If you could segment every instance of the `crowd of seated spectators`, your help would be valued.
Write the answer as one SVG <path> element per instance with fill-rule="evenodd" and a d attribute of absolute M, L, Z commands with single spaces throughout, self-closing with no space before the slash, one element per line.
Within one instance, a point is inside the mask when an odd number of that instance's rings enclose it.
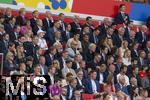
<path fill-rule="evenodd" d="M 96 100 L 150 100 L 150 42 L 148 29 L 149 29 L 146 25 L 136 26 L 133 23 L 130 19 L 127 13 L 125 13 L 126 7 L 124 4 L 121 4 L 119 8 L 119 13 L 115 16 L 115 20 L 113 21 L 108 18 L 104 18 L 101 25 L 94 27 L 92 23 L 93 18 L 88 15 L 85 22 L 82 26 L 80 23 L 81 16 L 75 15 L 71 23 L 64 22 L 65 15 L 62 13 L 59 14 L 57 19 L 55 21 L 50 11 L 45 11 L 45 19 L 40 19 L 38 10 L 34 10 L 32 13 L 32 18 L 30 19 L 26 18 L 26 12 L 25 8 L 20 8 L 18 12 L 18 16 L 12 16 L 12 9 L 6 8 L 5 12 L 0 15 L 0 53 L 4 53 L 3 68 L 3 76 L 1 77 L 0 92 L 3 99 L 13 99 L 18 100 L 19 98 L 23 100 L 29 99 L 30 100 L 86 100 L 81 94 L 92 94 Z M 27 95 L 26 92 L 21 89 L 17 96 L 12 95 L 10 92 L 8 96 L 5 95 L 5 89 L 3 86 L 5 83 L 5 79 L 4 75 L 8 76 L 9 75 L 13 76 L 9 81 L 16 82 L 18 87 L 23 84 L 25 80 L 22 79 L 23 76 L 29 76 L 32 78 L 28 81 L 32 82 L 31 87 L 35 87 L 34 85 L 38 83 L 32 80 L 38 76 L 43 76 L 46 81 L 45 85 L 47 89 L 47 93 L 42 96 L 36 96 L 31 89 L 30 93 L 33 95 Z M 40 84 L 45 84 L 43 83 L 40 80 Z M 27 84 L 24 85 L 27 87 Z"/>

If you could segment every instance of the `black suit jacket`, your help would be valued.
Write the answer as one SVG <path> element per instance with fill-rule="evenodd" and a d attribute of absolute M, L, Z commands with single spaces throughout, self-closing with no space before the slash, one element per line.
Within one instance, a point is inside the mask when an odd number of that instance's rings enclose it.
<path fill-rule="evenodd" d="M 74 32 L 78 29 L 81 28 L 80 25 L 81 24 L 75 24 L 77 23 L 73 22 L 71 24 L 71 31 Z M 81 31 L 81 30 L 80 29 L 80 31 Z"/>
<path fill-rule="evenodd" d="M 4 41 L 0 41 L 0 53 L 2 53 L 6 54 L 8 50 L 8 48 L 7 43 L 6 45 Z"/>
<path fill-rule="evenodd" d="M 137 54 L 133 48 L 131 51 L 131 57 L 134 58 L 138 58 L 139 57 L 138 53 L 138 49 L 137 52 Z"/>
<path fill-rule="evenodd" d="M 45 18 L 41 21 L 43 21 L 43 24 L 46 31 L 50 28 L 54 27 L 53 26 L 53 24 L 51 20 L 49 20 L 49 25 L 47 19 Z"/>
<path fill-rule="evenodd" d="M 100 29 L 101 34 L 107 34 L 106 28 L 104 24 L 103 24 L 99 26 L 99 31 Z"/>
<path fill-rule="evenodd" d="M 92 33 L 90 36 L 89 34 L 90 41 L 91 43 L 95 43 L 96 45 L 99 41 L 98 35 L 97 37 L 96 35 L 94 40 L 94 35 Z"/>
<path fill-rule="evenodd" d="M 120 46 L 121 48 L 122 41 L 119 36 L 118 33 L 114 35 L 113 36 L 112 40 L 113 38 L 113 44 L 119 48 Z M 124 41 L 124 36 L 123 39 Z"/>
<path fill-rule="evenodd" d="M 60 96 L 60 100 L 64 100 L 61 95 Z M 66 95 L 65 100 L 69 100 L 69 99 Z"/>
<path fill-rule="evenodd" d="M 100 79 L 100 74 L 104 75 L 103 76 L 103 82 L 105 82 L 107 78 L 106 76 L 107 76 L 105 72 L 101 73 L 98 71 L 97 73 L 97 77 L 96 78 L 98 82 L 102 79 Z"/>
<path fill-rule="evenodd" d="M 63 42 L 67 42 L 69 39 L 73 37 L 73 35 L 70 31 L 69 34 L 69 38 L 67 35 L 66 31 L 63 31 L 62 34 L 62 38 Z"/>
<path fill-rule="evenodd" d="M 46 62 L 47 67 L 48 66 L 52 65 L 52 60 L 55 58 L 52 59 L 49 54 L 46 54 L 45 56 Z"/>
<path fill-rule="evenodd" d="M 51 79 L 49 75 L 44 75 L 45 80 L 46 78 L 47 83 L 45 84 L 47 88 L 52 84 L 51 81 Z M 58 77 L 54 75 L 54 82 L 57 78 Z"/>
<path fill-rule="evenodd" d="M 21 16 L 17 16 L 16 19 L 16 25 L 18 25 L 22 26 L 26 25 L 26 19 Z"/>
<path fill-rule="evenodd" d="M 74 94 L 75 90 L 74 88 L 72 92 L 72 97 L 70 99 L 69 96 L 71 92 L 70 91 L 70 87 L 71 86 L 67 85 L 67 94 L 68 100 L 72 100 L 74 98 Z"/>
<path fill-rule="evenodd" d="M 81 80 L 82 85 L 80 84 L 78 78 L 77 79 L 76 77 L 77 83 L 76 89 L 80 89 L 79 90 L 83 89 L 84 92 L 85 86 L 84 88 L 83 80 Z"/>
<path fill-rule="evenodd" d="M 32 30 L 35 36 L 36 35 L 37 35 L 38 30 L 40 30 L 40 29 L 36 24 Z M 43 27 L 41 27 L 41 30 L 45 31 L 45 28 Z"/>
<path fill-rule="evenodd" d="M 8 23 L 9 24 L 6 24 L 5 23 L 4 28 L 7 34 L 8 32 L 9 36 L 9 40 L 12 42 L 15 42 L 13 41 L 17 39 L 14 33 L 14 26 L 12 26 L 12 25 Z"/>
<path fill-rule="evenodd" d="M 63 66 L 63 58 L 61 57 L 58 59 L 60 64 L 60 69 L 62 69 L 66 66 Z"/>
<path fill-rule="evenodd" d="M 37 21 L 33 18 L 31 18 L 30 21 L 32 29 L 37 25 L 36 22 Z"/>
<path fill-rule="evenodd" d="M 27 52 L 27 56 L 32 56 L 36 54 L 36 48 L 38 48 L 38 45 L 34 45 L 32 42 L 24 42 L 23 44 L 24 48 L 26 51 Z"/>
<path fill-rule="evenodd" d="M 138 42 L 138 43 L 142 44 L 143 47 L 147 46 L 145 45 L 148 39 L 148 37 L 146 33 L 144 33 L 144 37 L 142 36 L 142 32 L 141 31 L 137 33 L 135 37 Z M 145 41 L 142 41 L 143 40 Z"/>
<path fill-rule="evenodd" d="M 125 13 L 125 17 L 127 17 L 126 22 L 124 19 L 121 13 L 118 13 L 115 18 L 115 23 L 118 24 L 124 24 L 122 23 L 128 24 L 130 22 L 130 18 L 129 18 L 128 14 Z"/>

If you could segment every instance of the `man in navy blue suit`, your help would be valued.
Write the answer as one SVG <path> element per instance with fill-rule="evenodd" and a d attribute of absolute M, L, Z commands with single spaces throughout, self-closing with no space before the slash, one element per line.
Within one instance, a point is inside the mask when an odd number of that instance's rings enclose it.
<path fill-rule="evenodd" d="M 55 38 L 54 33 L 58 31 L 60 31 L 60 24 L 59 20 L 55 20 L 54 23 L 53 27 L 49 29 L 48 30 L 46 34 L 45 33 L 45 37 L 48 43 L 52 44 L 52 42 L 53 42 Z"/>
<path fill-rule="evenodd" d="M 135 37 L 139 44 L 140 43 L 142 46 L 143 47 L 147 46 L 145 45 L 148 39 L 147 32 L 148 28 L 147 30 L 147 26 L 143 25 L 142 25 L 139 32 L 135 35 L 137 36 Z"/>
<path fill-rule="evenodd" d="M 99 28 L 95 28 L 92 34 L 90 34 L 90 42 L 97 44 L 99 41 L 98 34 L 99 36 L 100 32 Z"/>
<path fill-rule="evenodd" d="M 85 82 L 85 91 L 86 93 L 95 94 L 99 92 L 100 91 L 99 84 L 99 83 L 96 79 L 97 74 L 95 70 L 92 70 L 91 72 L 90 70 L 89 77 Z"/>
<path fill-rule="evenodd" d="M 115 19 L 115 23 L 118 24 L 123 24 L 127 25 L 130 21 L 129 17 L 127 13 L 125 13 L 126 9 L 126 8 L 125 4 L 121 4 L 119 7 L 120 12 L 116 15 Z"/>

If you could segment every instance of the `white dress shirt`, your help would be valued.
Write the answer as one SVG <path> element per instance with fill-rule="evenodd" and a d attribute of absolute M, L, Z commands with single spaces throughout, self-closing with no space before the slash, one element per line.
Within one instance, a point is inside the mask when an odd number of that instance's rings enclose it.
<path fill-rule="evenodd" d="M 97 93 L 97 88 L 96 84 L 94 80 L 91 80 L 93 93 Z"/>

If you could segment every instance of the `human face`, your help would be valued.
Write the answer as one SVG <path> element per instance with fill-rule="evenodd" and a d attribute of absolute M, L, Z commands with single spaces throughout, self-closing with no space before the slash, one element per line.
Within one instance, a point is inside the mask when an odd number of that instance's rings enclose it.
<path fill-rule="evenodd" d="M 67 90 L 64 86 L 62 89 L 62 95 L 66 96 L 67 94 Z"/>
<path fill-rule="evenodd" d="M 38 18 L 39 16 L 39 12 L 37 10 L 35 13 L 34 11 L 33 17 Z"/>
<path fill-rule="evenodd" d="M 85 27 L 83 31 L 86 33 L 89 33 L 89 27 Z"/>
<path fill-rule="evenodd" d="M 54 25 L 55 28 L 59 29 L 60 27 L 60 22 L 56 22 Z"/>
<path fill-rule="evenodd" d="M 46 16 L 49 18 L 51 18 L 51 12 L 50 11 L 46 11 Z"/>
<path fill-rule="evenodd" d="M 66 27 L 67 31 L 71 31 L 71 25 L 69 25 L 71 24 L 67 25 L 67 29 Z"/>
<path fill-rule="evenodd" d="M 40 62 L 39 60 L 40 64 L 45 65 L 45 61 L 46 63 L 45 58 L 46 57 L 40 57 Z"/>
<path fill-rule="evenodd" d="M 40 72 L 40 66 L 37 66 L 34 71 L 36 73 L 34 74 L 39 74 Z"/>
<path fill-rule="evenodd" d="M 73 49 L 77 49 L 77 44 L 78 46 L 77 42 L 73 42 L 72 41 L 71 46 Z"/>
<path fill-rule="evenodd" d="M 92 73 L 92 77 L 95 81 L 97 74 L 96 72 L 95 72 Z"/>
<path fill-rule="evenodd" d="M 109 71 L 113 73 L 114 73 L 115 69 L 115 66 L 114 65 L 110 65 L 109 67 Z"/>
<path fill-rule="evenodd" d="M 71 84 L 72 87 L 75 88 L 77 84 L 77 80 L 75 78 L 74 80 Z"/>
<path fill-rule="evenodd" d="M 56 73 L 56 68 L 54 66 L 51 70 L 51 73 L 54 74 Z"/>
<path fill-rule="evenodd" d="M 70 68 L 72 67 L 72 62 L 68 62 L 70 63 L 67 63 L 67 67 Z"/>
<path fill-rule="evenodd" d="M 114 32 L 115 31 L 111 28 L 109 28 L 107 33 L 111 36 Z"/>
<path fill-rule="evenodd" d="M 8 34 L 4 37 L 5 39 L 5 41 L 9 41 L 9 35 Z"/>
<path fill-rule="evenodd" d="M 85 40 L 83 41 L 89 42 L 89 36 L 87 35 L 86 36 L 85 35 L 83 39 Z"/>
<path fill-rule="evenodd" d="M 146 53 L 144 52 L 145 51 L 141 52 L 141 57 L 144 58 L 146 57 Z"/>
<path fill-rule="evenodd" d="M 126 7 L 124 6 L 122 6 L 120 10 L 123 12 L 127 11 L 126 10 Z"/>
<path fill-rule="evenodd" d="M 85 61 L 81 61 L 80 66 L 80 67 L 84 69 L 86 66 L 86 62 Z"/>
<path fill-rule="evenodd" d="M 81 71 L 80 70 L 77 74 L 78 78 L 82 80 L 83 76 L 83 72 Z"/>

